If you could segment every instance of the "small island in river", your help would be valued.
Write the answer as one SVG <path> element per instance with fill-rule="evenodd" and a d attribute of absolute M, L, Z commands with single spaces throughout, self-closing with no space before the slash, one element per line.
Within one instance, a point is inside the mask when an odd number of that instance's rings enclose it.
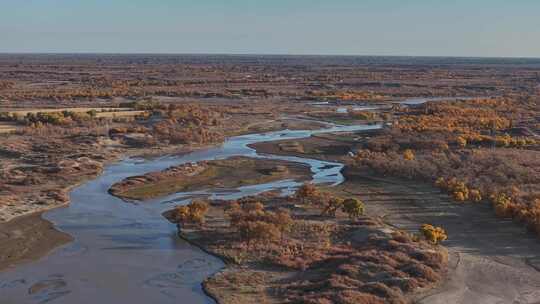
<path fill-rule="evenodd" d="M 231 189 L 244 186 L 260 184 L 287 179 L 305 181 L 311 178 L 311 172 L 309 167 L 303 164 L 285 161 L 258 158 L 238 157 L 233 157 L 226 159 L 183 164 L 171 167 L 159 172 L 153 172 L 140 176 L 129 177 L 113 185 L 109 191 L 112 195 L 128 200 L 144 200 L 181 192 L 194 191 L 206 189 L 210 186 L 214 188 Z"/>

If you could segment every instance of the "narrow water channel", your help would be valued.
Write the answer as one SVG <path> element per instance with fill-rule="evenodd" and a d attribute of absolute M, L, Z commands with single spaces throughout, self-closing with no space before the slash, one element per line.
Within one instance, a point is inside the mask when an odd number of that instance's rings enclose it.
<path fill-rule="evenodd" d="M 112 184 L 127 177 L 164 169 L 172 165 L 238 156 L 260 157 L 300 162 L 310 165 L 313 175 L 313 182 L 338 184 L 344 180 L 340 172 L 342 164 L 296 157 L 260 155 L 246 145 L 268 141 L 305 138 L 317 133 L 366 130 L 380 128 L 379 124 L 378 125 L 338 126 L 316 131 L 281 131 L 232 137 L 219 147 L 196 151 L 182 156 L 172 156 L 149 160 L 127 159 L 107 167 L 101 176 L 74 189 L 70 194 L 71 200 L 69 207 L 49 211 L 42 216 L 53 223 L 59 229 L 73 236 L 75 241 L 56 250 L 40 260 L 0 273 L 0 304 L 49 303 L 79 304 L 86 303 L 128 303 L 132 304 L 165 303 L 214 303 L 201 291 L 201 281 L 222 268 L 222 262 L 181 240 L 176 236 L 176 227 L 165 220 L 160 213 L 178 204 L 185 203 L 187 197 L 198 194 L 209 195 L 214 198 L 231 199 L 277 189 L 290 194 L 298 185 L 295 181 L 287 180 L 238 188 L 234 191 L 216 191 L 212 189 L 191 193 L 180 193 L 146 202 L 128 203 L 109 195 L 107 191 Z"/>

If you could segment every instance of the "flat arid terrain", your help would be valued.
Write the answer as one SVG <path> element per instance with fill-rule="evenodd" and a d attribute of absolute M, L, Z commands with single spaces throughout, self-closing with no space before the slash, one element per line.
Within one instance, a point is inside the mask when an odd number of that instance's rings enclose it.
<path fill-rule="evenodd" d="M 86 303 L 90 297 L 94 303 L 302 303 L 319 304 L 438 303 L 540 303 L 540 59 L 500 59 L 417 57 L 164 55 L 59 55 L 0 54 L 0 303 Z"/>

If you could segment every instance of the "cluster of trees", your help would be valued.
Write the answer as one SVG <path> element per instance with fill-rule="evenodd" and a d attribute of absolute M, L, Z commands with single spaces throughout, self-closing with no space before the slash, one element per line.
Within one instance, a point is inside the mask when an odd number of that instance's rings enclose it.
<path fill-rule="evenodd" d="M 186 104 L 165 104 L 150 100 L 123 103 L 119 106 L 127 107 L 144 112 L 133 119 L 121 121 L 123 126 L 111 129 L 110 135 L 134 133 L 141 133 L 147 136 L 136 138 L 130 138 L 131 141 L 144 141 L 145 146 L 151 146 L 161 142 L 163 143 L 182 144 L 198 143 L 202 144 L 222 141 L 224 137 L 223 132 L 219 128 L 223 118 L 223 113 L 220 109 L 204 108 L 198 105 Z M 65 110 L 56 112 L 29 112 L 23 118 L 15 113 L 4 112 L 0 114 L 0 121 L 16 121 L 24 124 L 32 129 L 45 129 L 51 126 L 68 127 L 94 127 L 99 121 L 108 120 L 113 123 L 120 122 L 113 118 L 97 118 L 97 111 L 78 112 Z M 153 117 L 156 120 L 148 120 Z"/>
<path fill-rule="evenodd" d="M 84 100 L 105 99 L 110 99 L 116 96 L 124 96 L 112 90 L 104 88 L 90 87 L 86 88 L 82 87 L 83 88 L 57 89 L 35 90 L 22 90 L 3 92 L 0 95 L 5 99 L 17 101 L 39 100 L 62 101 Z"/>
<path fill-rule="evenodd" d="M 375 93 L 366 91 L 307 91 L 305 99 L 320 100 L 326 100 L 349 101 L 372 101 L 383 100 L 386 96 L 379 94 Z"/>
<path fill-rule="evenodd" d="M 380 118 L 378 117 L 380 117 L 378 113 L 369 111 L 358 111 L 350 110 L 352 111 L 348 111 L 348 115 L 351 119 L 360 120 L 375 120 Z"/>
<path fill-rule="evenodd" d="M 306 268 L 310 269 L 309 280 L 304 276 L 300 276 L 292 281 L 288 280 L 284 289 L 288 292 L 288 298 L 292 299 L 292 303 L 338 303 L 342 304 L 363 303 L 377 304 L 388 303 L 408 303 L 407 295 L 422 288 L 431 287 L 442 279 L 447 269 L 447 261 L 446 254 L 440 248 L 402 231 L 394 231 L 389 238 L 370 242 L 365 246 L 333 246 L 312 259 Z M 426 238 L 422 234 L 422 239 L 431 239 L 440 242 L 444 237 L 434 226 L 432 230 L 426 230 L 430 235 Z"/>
<path fill-rule="evenodd" d="M 411 131 L 420 132 L 433 131 L 463 133 L 467 133 L 473 130 L 480 130 L 495 131 L 510 128 L 512 125 L 512 120 L 503 116 L 494 109 L 486 108 L 469 107 L 463 104 L 458 105 L 454 105 L 442 103 L 426 103 L 419 112 L 401 116 L 394 126 L 403 131 Z"/>
<path fill-rule="evenodd" d="M 209 210 L 209 206 L 208 202 L 196 200 L 187 205 L 183 206 L 177 206 L 173 211 L 173 217 L 174 221 L 180 224 L 186 225 L 187 224 L 197 224 L 199 225 L 204 224 L 206 215 Z"/>
<path fill-rule="evenodd" d="M 221 141 L 225 137 L 222 133 L 216 130 L 211 130 L 203 126 L 198 127 L 194 126 L 187 126 L 174 120 L 165 120 L 155 124 L 152 129 L 151 133 L 160 141 L 162 142 L 166 141 L 172 144 L 178 144 L 199 143 L 201 144 Z"/>
<path fill-rule="evenodd" d="M 330 216 L 336 216 L 337 211 L 340 210 L 348 215 L 350 219 L 356 219 L 364 214 L 365 209 L 364 204 L 362 201 L 355 198 L 349 198 L 345 199 L 331 195 L 331 194 L 320 190 L 316 186 L 311 183 L 305 183 L 297 190 L 294 196 L 294 199 L 302 204 L 307 204 L 322 208 L 321 215 Z"/>
<path fill-rule="evenodd" d="M 95 119 L 97 114 L 97 110 L 92 110 L 85 112 L 75 112 L 65 110 L 67 111 L 55 112 L 41 112 L 35 113 L 29 112 L 24 118 L 24 122 L 28 125 L 46 124 L 57 125 L 70 125 L 74 123 L 81 123 Z"/>
<path fill-rule="evenodd" d="M 34 89 L 28 90 L 12 90 L 0 92 L 0 99 L 4 99 L 16 101 L 41 100 L 58 101 L 92 100 L 99 99 L 105 99 L 109 100 L 115 97 L 122 97 L 135 99 L 138 98 L 145 98 L 149 96 L 186 97 L 210 98 L 211 97 L 236 98 L 236 95 L 228 92 L 207 92 L 187 89 L 183 86 L 171 86 L 163 85 L 155 86 L 144 82 L 143 86 L 121 85 L 116 85 L 112 87 L 89 86 L 85 87 L 64 89 L 54 89 L 38 90 Z"/>
<path fill-rule="evenodd" d="M 526 137 L 522 136 L 518 137 L 513 137 L 508 134 L 491 136 L 489 135 L 485 135 L 474 132 L 469 132 L 469 133 L 458 136 L 457 140 L 460 147 L 465 148 L 468 143 L 476 145 L 492 146 L 501 147 L 523 147 L 530 146 L 538 144 L 538 141 L 531 137 Z"/>
<path fill-rule="evenodd" d="M 74 123 L 81 124 L 87 123 L 97 118 L 97 111 L 93 109 L 86 112 L 76 112 L 67 110 L 56 112 L 36 112 L 38 113 L 28 112 L 24 117 L 15 112 L 0 112 L 0 121 L 6 121 L 23 123 L 28 126 L 35 127 L 39 127 L 44 125 L 67 126 L 73 125 Z"/>
<path fill-rule="evenodd" d="M 265 210 L 264 206 L 261 202 L 248 199 L 232 202 L 228 208 L 227 213 L 230 219 L 230 224 L 238 233 L 241 240 L 250 244 L 254 243 L 274 242 L 282 240 L 283 236 L 290 228 L 293 222 L 289 211 L 284 209 L 273 211 Z"/>
<path fill-rule="evenodd" d="M 305 183 L 299 187 L 295 193 L 294 198 L 297 201 L 302 204 L 322 205 L 325 194 L 319 190 L 314 184 L 310 183 Z"/>
<path fill-rule="evenodd" d="M 534 201 L 527 204 L 520 203 L 516 201 L 515 197 L 510 194 L 504 193 L 490 195 L 490 200 L 494 207 L 496 215 L 502 218 L 509 218 L 526 226 L 528 230 L 540 236 L 540 199 L 538 198 L 534 199 Z"/>
<path fill-rule="evenodd" d="M 504 133 L 516 116 L 513 112 L 520 112 L 520 102 L 507 99 L 501 101 L 479 101 L 479 100 L 431 104 L 416 113 L 410 113 L 400 120 L 399 124 L 368 140 L 355 156 L 354 166 L 370 169 L 376 173 L 432 182 L 442 190 L 448 193 L 458 202 L 490 202 L 498 216 L 511 218 L 524 223 L 530 230 L 540 232 L 540 215 L 536 203 L 540 196 L 540 155 L 538 151 L 538 141 L 530 137 L 513 137 Z M 502 109 L 508 109 L 508 114 L 502 113 Z"/>
<path fill-rule="evenodd" d="M 337 197 L 332 197 L 328 199 L 323 208 L 322 215 L 332 216 L 336 216 L 336 211 L 340 210 L 348 215 L 350 219 L 355 219 L 363 215 L 365 210 L 364 203 L 358 199 L 352 198 L 344 199 Z"/>
<path fill-rule="evenodd" d="M 447 180 L 443 176 L 436 179 L 435 185 L 441 189 L 446 191 L 451 194 L 456 201 L 461 202 L 467 201 L 478 202 L 482 202 L 482 195 L 480 190 L 470 188 L 465 182 L 461 181 L 454 177 Z"/>
<path fill-rule="evenodd" d="M 0 112 L 0 121 L 9 122 L 16 122 L 20 120 L 20 118 L 18 114 L 16 113 L 4 112 Z"/>
<path fill-rule="evenodd" d="M 153 125 L 150 133 L 161 142 L 167 141 L 173 144 L 204 143 L 217 142 L 223 140 L 224 136 L 216 127 L 220 125 L 223 116 L 222 112 L 210 109 L 204 109 L 200 105 L 178 104 L 163 104 L 150 101 L 141 103 L 135 103 L 130 106 L 136 109 L 140 109 L 153 112 L 158 117 L 163 118 Z"/>

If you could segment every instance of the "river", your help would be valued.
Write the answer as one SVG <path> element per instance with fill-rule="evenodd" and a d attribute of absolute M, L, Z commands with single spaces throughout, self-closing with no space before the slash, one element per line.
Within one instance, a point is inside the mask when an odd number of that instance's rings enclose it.
<path fill-rule="evenodd" d="M 201 282 L 207 277 L 220 270 L 224 265 L 221 261 L 178 238 L 176 227 L 161 216 L 162 212 L 178 204 L 184 204 L 190 196 L 205 194 L 217 199 L 232 199 L 277 189 L 288 195 L 300 185 L 292 179 L 238 188 L 234 191 L 214 191 L 210 189 L 189 193 L 180 193 L 145 202 L 127 203 L 107 193 L 111 185 L 127 177 L 164 169 L 170 166 L 190 162 L 227 158 L 233 156 L 259 157 L 293 161 L 310 165 L 314 183 L 325 183 L 338 184 L 342 182 L 341 164 L 296 157 L 261 155 L 246 145 L 268 141 L 305 138 L 318 133 L 366 130 L 380 128 L 380 125 L 358 125 L 354 126 L 337 126 L 315 131 L 288 130 L 232 137 L 219 147 L 200 150 L 180 156 L 170 156 L 147 160 L 129 158 L 107 167 L 99 177 L 76 188 L 70 193 L 71 203 L 68 207 L 49 211 L 42 215 L 59 229 L 73 236 L 75 241 L 59 248 L 40 260 L 21 265 L 13 269 L 0 273 L 0 304 L 46 303 L 131 303 L 214 303 L 202 292 Z"/>
<path fill-rule="evenodd" d="M 0 304 L 71 303 L 128 303 L 132 304 L 163 303 L 215 303 L 202 292 L 201 282 L 224 266 L 221 260 L 207 254 L 177 237 L 177 228 L 162 217 L 161 213 L 179 204 L 186 204 L 191 196 L 206 195 L 216 199 L 234 199 L 271 190 L 280 190 L 285 194 L 291 194 L 299 185 L 296 181 L 286 180 L 243 187 L 230 191 L 207 189 L 202 191 L 179 193 L 145 202 L 127 203 L 108 194 L 111 185 L 127 177 L 139 175 L 184 163 L 227 158 L 233 156 L 256 157 L 291 161 L 308 164 L 311 168 L 314 183 L 340 184 L 343 180 L 341 173 L 342 164 L 297 157 L 269 155 L 261 155 L 247 145 L 262 142 L 306 138 L 314 134 L 378 129 L 382 125 L 364 125 L 346 126 L 330 125 L 329 128 L 314 131 L 298 130 L 288 130 L 231 137 L 218 147 L 200 150 L 180 156 L 168 156 L 149 160 L 129 158 L 107 167 L 99 177 L 76 188 L 70 194 L 71 203 L 68 207 L 47 211 L 43 217 L 53 223 L 56 228 L 73 236 L 75 241 L 57 249 L 42 259 L 0 273 Z M 435 97 L 431 98 L 412 98 L 398 102 L 407 105 L 414 105 L 432 101 L 459 99 L 468 99 L 472 97 Z M 374 105 L 379 109 L 385 105 Z"/>

